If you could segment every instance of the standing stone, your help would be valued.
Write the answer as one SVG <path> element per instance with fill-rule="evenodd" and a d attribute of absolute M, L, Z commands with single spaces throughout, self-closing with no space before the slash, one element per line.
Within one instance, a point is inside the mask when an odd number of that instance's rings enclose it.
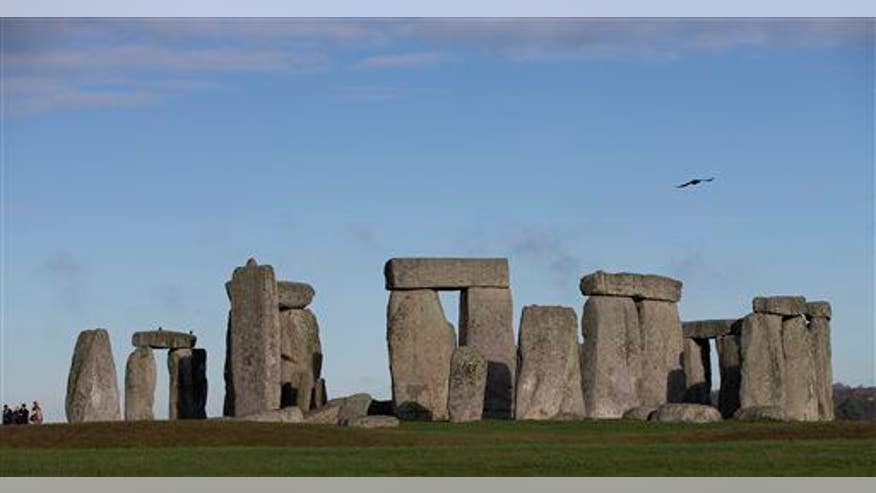
<path fill-rule="evenodd" d="M 229 310 L 226 335 L 226 347 L 224 367 L 223 373 L 225 386 L 225 394 L 223 404 L 223 416 L 228 417 L 236 416 L 234 408 L 235 401 L 234 382 L 231 360 L 232 350 L 232 332 L 231 327 L 232 315 Z"/>
<path fill-rule="evenodd" d="M 193 373 L 194 361 L 192 349 L 176 349 L 168 352 L 167 361 L 169 376 L 168 420 L 189 419 L 194 415 L 194 382 Z"/>
<path fill-rule="evenodd" d="M 207 356 L 206 349 L 200 348 L 196 348 L 192 350 L 193 360 L 192 374 L 193 388 L 193 408 L 191 418 L 196 419 L 206 419 L 206 409 L 208 389 L 207 372 Z"/>
<path fill-rule="evenodd" d="M 810 341 L 812 346 L 813 363 L 816 376 L 815 390 L 818 410 L 818 416 L 820 420 L 832 421 L 834 417 L 832 382 L 830 331 L 830 319 L 825 317 L 811 317 L 809 324 Z"/>
<path fill-rule="evenodd" d="M 108 333 L 105 329 L 83 330 L 77 338 L 68 378 L 65 405 L 67 421 L 71 423 L 95 421 L 113 421 L 120 420 L 121 415 L 116 371 Z"/>
<path fill-rule="evenodd" d="M 488 375 L 488 364 L 485 358 L 473 347 L 463 346 L 458 348 L 453 352 L 451 363 L 448 405 L 449 418 L 451 422 L 479 421 L 484 413 L 485 391 Z"/>
<path fill-rule="evenodd" d="M 584 340 L 583 369 L 582 374 L 586 415 L 593 418 L 619 418 L 629 409 L 640 405 L 637 393 L 639 376 L 642 368 L 640 354 L 641 348 L 637 309 L 634 302 L 631 298 L 612 296 L 590 296 L 585 303 L 582 316 L 582 331 Z"/>
<path fill-rule="evenodd" d="M 716 340 L 720 377 L 720 384 L 718 408 L 725 419 L 731 418 L 740 407 L 741 365 L 741 343 L 739 334 L 720 335 Z"/>
<path fill-rule="evenodd" d="M 454 345 L 437 293 L 431 290 L 391 291 L 387 311 L 387 337 L 394 407 L 398 416 L 403 419 L 443 420 L 447 418 L 447 404 L 450 363 Z"/>
<path fill-rule="evenodd" d="M 315 315 L 308 309 L 290 309 L 280 313 L 280 320 L 281 342 L 280 346 L 281 364 L 281 407 L 296 405 L 306 412 L 310 410 L 314 388 L 320 377 L 323 357 L 319 335 L 319 328 Z"/>
<path fill-rule="evenodd" d="M 129 356 L 126 363 L 125 384 L 125 404 L 124 409 L 126 421 L 147 420 L 154 420 L 153 406 L 157 375 L 156 365 L 152 349 L 148 347 L 137 347 Z"/>
<path fill-rule="evenodd" d="M 469 288 L 461 292 L 460 299 L 459 323 L 460 331 L 460 346 L 469 346 L 478 351 L 486 360 L 487 380 L 483 405 L 483 416 L 489 418 L 510 419 L 513 415 L 515 377 L 516 379 L 517 350 L 514 338 L 513 321 L 513 305 L 511 291 L 507 289 L 495 288 Z"/>
<path fill-rule="evenodd" d="M 278 408 L 280 404 L 280 330 L 278 304 L 274 271 L 270 265 L 260 266 L 251 258 L 245 267 L 235 268 L 231 281 L 225 284 L 231 301 L 230 375 L 233 380 L 234 403 L 233 408 L 234 415 L 241 416 Z"/>
<path fill-rule="evenodd" d="M 787 417 L 792 420 L 813 421 L 818 419 L 818 404 L 815 390 L 816 378 L 813 363 L 812 347 L 804 318 L 800 316 L 784 318 L 782 325 L 782 345 L 784 354 L 785 372 L 785 409 Z"/>
<path fill-rule="evenodd" d="M 639 404 L 643 406 L 659 406 L 666 403 L 681 403 L 685 398 L 685 375 L 682 363 L 684 347 L 681 324 L 676 303 L 663 301 L 643 300 L 636 303 L 641 337 L 641 375 L 638 388 Z"/>
<path fill-rule="evenodd" d="M 550 419 L 562 416 L 584 416 L 585 410 L 582 393 L 576 317 L 573 308 L 558 306 L 526 306 L 521 317 L 519 336 L 519 363 L 516 394 L 516 419 Z"/>
<path fill-rule="evenodd" d="M 740 394 L 740 407 L 758 407 L 767 406 L 784 407 L 785 399 L 785 361 L 782 343 L 782 317 L 778 315 L 754 313 L 744 317 L 741 329 L 741 356 L 742 364 Z"/>
<path fill-rule="evenodd" d="M 328 394 L 327 395 L 326 384 L 325 379 L 319 378 L 315 384 L 314 389 L 313 396 L 311 402 L 311 409 L 318 409 L 326 405 Z"/>
<path fill-rule="evenodd" d="M 686 390 L 683 402 L 710 405 L 711 393 L 711 360 L 709 339 L 702 339 L 684 338 L 684 359 L 683 363 L 685 378 Z"/>

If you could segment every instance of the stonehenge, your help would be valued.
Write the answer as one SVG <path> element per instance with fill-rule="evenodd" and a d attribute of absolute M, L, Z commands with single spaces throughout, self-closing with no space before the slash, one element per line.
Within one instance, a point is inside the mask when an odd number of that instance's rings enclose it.
<path fill-rule="evenodd" d="M 104 328 L 80 331 L 75 347 L 68 378 L 65 405 L 66 417 L 68 422 L 116 421 L 121 419 L 120 404 L 115 365 L 108 332 Z"/>
<path fill-rule="evenodd" d="M 667 277 L 626 273 L 615 274 L 599 271 L 581 277 L 580 290 L 588 298 L 583 307 L 581 329 L 583 338 L 582 373 L 586 416 L 593 418 L 620 418 L 629 409 L 641 406 L 657 406 L 667 403 L 681 402 L 685 397 L 684 348 L 681 324 L 676 303 L 681 298 L 682 282 Z"/>
<path fill-rule="evenodd" d="M 588 418 L 700 423 L 728 420 L 833 420 L 830 302 L 808 301 L 802 296 L 759 296 L 752 299 L 751 312 L 741 317 L 681 322 L 677 305 L 682 295 L 682 281 L 651 274 L 594 272 L 581 276 L 578 288 L 586 298 L 580 320 L 572 307 L 532 305 L 523 306 L 515 338 L 508 260 L 501 258 L 392 258 L 384 266 L 385 286 L 389 293 L 386 314 L 386 334 L 392 398 L 382 402 L 363 392 L 330 400 L 327 394 L 319 322 L 310 307 L 316 290 L 305 282 L 277 280 L 273 268 L 251 259 L 235 269 L 225 287 L 229 302 L 225 343 L 223 416 L 248 421 L 323 424 L 369 428 L 398 426 L 400 420 L 467 422 L 484 419 L 563 420 Z M 157 377 L 155 350 L 166 350 L 169 381 L 168 420 L 205 419 L 208 389 L 206 349 L 196 347 L 197 335 L 160 328 L 133 333 L 124 374 L 124 407 L 122 412 L 109 334 L 105 329 L 83 330 L 77 338 L 68 378 L 65 406 L 68 422 L 154 420 L 154 395 Z M 445 316 L 438 291 L 459 291 L 459 333 Z M 717 377 L 721 380 L 717 395 L 712 389 Z"/>
<path fill-rule="evenodd" d="M 392 258 L 386 264 L 384 270 L 386 289 L 390 291 L 387 315 L 387 340 L 390 359 L 393 399 L 396 415 L 404 419 L 444 419 L 448 418 L 447 401 L 451 359 L 456 343 L 456 335 L 445 318 L 437 293 L 441 290 L 460 290 L 459 330 L 458 345 L 475 348 L 486 360 L 487 370 L 485 393 L 482 411 L 483 417 L 511 419 L 514 413 L 514 384 L 516 377 L 516 349 L 512 324 L 513 310 L 507 259 L 489 258 Z"/>

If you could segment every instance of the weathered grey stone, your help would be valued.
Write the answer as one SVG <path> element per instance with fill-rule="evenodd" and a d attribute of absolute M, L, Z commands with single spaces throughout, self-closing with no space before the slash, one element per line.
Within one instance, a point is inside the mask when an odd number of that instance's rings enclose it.
<path fill-rule="evenodd" d="M 83 330 L 77 338 L 68 379 L 65 406 L 67 421 L 71 423 L 97 421 L 115 421 L 121 418 L 119 394 L 115 367 L 108 333 L 105 329 Z"/>
<path fill-rule="evenodd" d="M 686 388 L 684 399 L 686 403 L 710 404 L 711 394 L 711 349 L 708 339 L 702 339 L 684 338 L 684 359 L 683 363 Z"/>
<path fill-rule="evenodd" d="M 450 361 L 455 346 L 436 291 L 430 290 L 391 291 L 387 313 L 387 336 L 395 411 L 401 419 L 443 420 L 447 418 L 447 404 Z"/>
<path fill-rule="evenodd" d="M 737 334 L 740 327 L 739 319 L 714 319 L 710 320 L 688 321 L 682 323 L 683 336 L 686 338 L 692 338 L 703 339 L 716 338 L 723 335 L 733 333 L 735 328 Z"/>
<path fill-rule="evenodd" d="M 192 349 L 176 349 L 168 352 L 167 361 L 169 376 L 168 420 L 190 419 L 194 413 L 194 384 L 193 373 L 194 361 Z"/>
<path fill-rule="evenodd" d="M 340 404 L 326 404 L 325 406 L 312 410 L 304 416 L 304 422 L 311 424 L 338 424 L 338 415 L 341 407 Z"/>
<path fill-rule="evenodd" d="M 283 281 L 277 281 L 277 288 L 278 305 L 280 310 L 295 309 L 302 309 L 307 307 L 311 302 L 315 294 L 313 287 L 309 284 L 301 282 Z"/>
<path fill-rule="evenodd" d="M 740 421 L 786 421 L 787 419 L 786 414 L 783 408 L 776 406 L 754 406 L 752 407 L 744 407 L 739 409 L 734 413 L 733 418 Z"/>
<path fill-rule="evenodd" d="M 230 374 L 233 380 L 234 410 L 235 415 L 246 415 L 279 408 L 281 387 L 280 380 L 280 330 L 276 283 L 272 267 L 268 265 L 260 266 L 251 258 L 245 267 L 235 268 L 231 281 L 225 284 L 231 301 Z"/>
<path fill-rule="evenodd" d="M 510 419 L 513 415 L 515 378 L 516 378 L 517 350 L 514 338 L 513 321 L 513 306 L 511 290 L 499 288 L 469 288 L 460 293 L 460 345 L 474 348 L 485 358 L 487 366 L 486 386 L 483 404 L 483 416 L 489 418 Z"/>
<path fill-rule="evenodd" d="M 124 412 L 126 421 L 147 420 L 154 420 L 153 406 L 157 375 L 156 365 L 152 349 L 148 347 L 137 347 L 129 356 L 126 363 L 125 384 L 125 401 Z"/>
<path fill-rule="evenodd" d="M 786 316 L 793 316 L 804 315 L 807 309 L 807 305 L 805 297 L 799 296 L 773 296 L 769 297 L 755 297 L 752 303 L 754 313 L 761 313 Z"/>
<path fill-rule="evenodd" d="M 597 271 L 591 274 L 583 276 L 580 281 L 580 290 L 584 295 L 615 296 L 629 297 L 637 299 L 645 299 L 676 302 L 681 299 L 682 282 L 671 278 L 662 276 L 627 273 L 609 273 L 602 271 Z"/>
<path fill-rule="evenodd" d="M 196 336 L 190 333 L 177 332 L 169 330 L 160 329 L 155 331 L 147 331 L 135 332 L 132 337 L 132 345 L 136 347 L 148 347 L 158 349 L 169 349 L 192 348 L 195 346 L 197 340 Z"/>
<path fill-rule="evenodd" d="M 313 406 L 312 399 L 315 389 L 320 377 L 323 357 L 319 335 L 319 327 L 315 316 L 309 309 L 291 309 L 280 312 L 280 320 L 281 342 L 280 346 L 281 364 L 281 407 L 296 405 L 306 412 Z"/>
<path fill-rule="evenodd" d="M 707 405 L 687 403 L 669 403 L 661 406 L 649 417 L 649 421 L 668 422 L 705 423 L 723 421 L 720 412 L 715 408 Z"/>
<path fill-rule="evenodd" d="M 504 258 L 392 258 L 386 264 L 384 270 L 387 290 L 412 289 L 454 290 L 475 287 L 486 287 L 509 288 L 508 260 Z"/>
<path fill-rule="evenodd" d="M 584 416 L 585 411 L 582 393 L 576 315 L 572 308 L 559 306 L 539 306 L 534 305 L 524 307 L 521 318 L 518 344 L 519 363 L 517 381 L 515 415 L 517 419 L 547 420 L 563 414 Z"/>
<path fill-rule="evenodd" d="M 193 412 L 190 418 L 197 419 L 206 419 L 206 407 L 208 394 L 207 367 L 207 356 L 206 349 L 200 348 L 192 348 L 193 360 L 192 372 L 193 390 Z"/>
<path fill-rule="evenodd" d="M 582 374 L 586 413 L 589 418 L 620 418 L 627 409 L 639 406 L 638 389 L 641 370 L 641 344 L 637 310 L 632 298 L 609 296 L 590 296 L 584 306 L 582 317 L 582 330 L 584 341 L 583 369 Z"/>
<path fill-rule="evenodd" d="M 669 402 L 680 402 L 684 400 L 686 390 L 684 369 L 682 363 L 684 348 L 681 325 L 676 304 L 671 302 L 648 300 L 643 300 L 636 303 L 641 337 L 641 376 L 638 382 L 638 396 L 640 405 L 649 406 L 657 406 Z"/>
<path fill-rule="evenodd" d="M 298 407 L 286 407 L 288 408 L 277 409 L 258 412 L 237 417 L 234 419 L 242 421 L 281 423 L 300 423 L 304 421 L 304 415 Z"/>
<path fill-rule="evenodd" d="M 326 404 L 327 400 L 327 392 L 325 379 L 319 378 L 314 386 L 314 390 L 311 404 L 311 408 L 315 408 L 317 409 L 322 407 Z"/>
<path fill-rule="evenodd" d="M 391 416 L 372 415 L 370 416 L 363 416 L 346 421 L 343 426 L 362 428 L 379 428 L 398 427 L 400 423 L 398 418 Z"/>
<path fill-rule="evenodd" d="M 741 331 L 741 357 L 742 363 L 740 393 L 740 407 L 770 406 L 783 407 L 785 400 L 785 359 L 782 344 L 782 317 L 778 315 L 757 313 L 753 313 L 744 318 Z"/>
<path fill-rule="evenodd" d="M 365 393 L 357 393 L 343 398 L 340 403 L 338 415 L 338 423 L 343 424 L 351 420 L 368 415 L 368 410 L 372 401 L 372 395 Z"/>
<path fill-rule="evenodd" d="M 487 361 L 474 347 L 464 346 L 455 349 L 451 361 L 448 406 L 449 418 L 451 422 L 479 421 L 484 413 L 485 391 L 487 379 Z"/>
<path fill-rule="evenodd" d="M 830 337 L 830 319 L 825 317 L 812 317 L 809 322 L 810 342 L 812 346 L 813 364 L 816 376 L 815 391 L 817 403 L 818 415 L 820 420 L 830 421 L 834 419 L 834 408 L 832 382 L 831 346 Z"/>
<path fill-rule="evenodd" d="M 805 421 L 813 421 L 818 419 L 818 403 L 815 389 L 816 381 L 815 369 L 813 363 L 812 347 L 804 318 L 799 316 L 784 319 L 782 326 L 782 345 L 784 354 L 785 372 L 785 411 L 788 418 L 792 420 Z"/>
<path fill-rule="evenodd" d="M 814 301 L 806 303 L 806 317 L 820 317 L 830 319 L 832 316 L 832 311 L 830 303 L 827 301 Z"/>
<path fill-rule="evenodd" d="M 647 421 L 652 414 L 657 410 L 657 407 L 651 406 L 640 406 L 629 409 L 625 412 L 621 418 L 631 420 Z"/>
<path fill-rule="evenodd" d="M 716 340 L 720 377 L 720 385 L 718 407 L 724 419 L 730 419 L 740 407 L 741 366 L 741 343 L 739 334 L 720 335 Z"/>

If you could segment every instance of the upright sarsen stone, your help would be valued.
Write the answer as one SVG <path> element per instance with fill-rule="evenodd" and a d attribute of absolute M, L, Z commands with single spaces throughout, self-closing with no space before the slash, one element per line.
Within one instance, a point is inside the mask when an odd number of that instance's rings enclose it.
<path fill-rule="evenodd" d="M 281 347 L 281 407 L 296 405 L 305 413 L 310 410 L 313 391 L 320 378 L 323 358 L 317 320 L 314 314 L 308 309 L 291 309 L 280 312 Z"/>
<path fill-rule="evenodd" d="M 740 406 L 741 364 L 741 343 L 739 334 L 728 334 L 716 337 L 716 345 L 720 375 L 720 384 L 718 408 L 725 419 L 732 418 Z"/>
<path fill-rule="evenodd" d="M 234 398 L 233 411 L 235 416 L 248 415 L 280 407 L 280 334 L 278 302 L 274 272 L 270 265 L 260 266 L 251 258 L 246 266 L 235 269 L 231 280 L 226 285 L 231 303 L 230 369 Z"/>
<path fill-rule="evenodd" d="M 683 402 L 710 405 L 711 381 L 711 368 L 710 345 L 708 339 L 684 338 L 683 364 L 686 389 Z"/>
<path fill-rule="evenodd" d="M 550 419 L 562 416 L 585 416 L 584 399 L 582 394 L 576 314 L 572 308 L 557 306 L 526 306 L 521 317 L 519 336 L 519 363 L 517 381 L 515 415 L 516 419 Z"/>
<path fill-rule="evenodd" d="M 169 378 L 168 420 L 191 419 L 194 414 L 194 361 L 192 349 L 176 349 L 168 352 L 167 362 Z"/>
<path fill-rule="evenodd" d="M 742 364 L 740 394 L 740 406 L 744 408 L 770 406 L 784 408 L 785 400 L 785 359 L 782 341 L 782 319 L 780 315 L 754 313 L 744 317 L 741 329 L 741 356 Z"/>
<path fill-rule="evenodd" d="M 196 419 L 206 419 L 206 407 L 208 390 L 207 371 L 207 354 L 205 349 L 201 348 L 192 349 L 193 361 L 192 371 L 193 391 L 193 406 L 191 418 Z"/>
<path fill-rule="evenodd" d="M 105 329 L 83 330 L 77 338 L 68 378 L 65 405 L 67 421 L 71 423 L 94 421 L 115 421 L 121 418 L 119 395 L 116 372 L 108 333 Z"/>
<path fill-rule="evenodd" d="M 126 363 L 125 384 L 125 399 L 124 412 L 126 421 L 147 420 L 155 419 L 153 409 L 157 375 L 156 365 L 153 352 L 150 347 L 137 347 L 129 356 Z"/>
<path fill-rule="evenodd" d="M 641 366 L 641 344 L 637 310 L 634 301 L 630 298 L 615 296 L 590 296 L 585 303 L 582 316 L 582 331 L 583 337 L 582 374 L 586 415 L 593 418 L 619 418 L 629 409 L 639 406 L 638 391 Z"/>
<path fill-rule="evenodd" d="M 460 345 L 474 348 L 486 359 L 487 369 L 486 386 L 483 407 L 483 417 L 508 419 L 513 416 L 514 394 L 514 384 L 516 376 L 517 350 L 514 338 L 513 321 L 513 307 L 511 290 L 502 288 L 469 288 L 461 292 L 459 313 Z"/>
<path fill-rule="evenodd" d="M 815 390 L 819 420 L 830 421 L 834 419 L 834 409 L 833 400 L 830 331 L 830 318 L 820 316 L 812 316 L 809 320 L 809 331 L 814 370 L 816 375 Z"/>
<path fill-rule="evenodd" d="M 681 324 L 676 303 L 672 302 L 649 300 L 643 300 L 636 303 L 640 331 L 641 351 L 641 375 L 637 392 L 640 406 L 658 406 L 668 403 L 681 403 L 684 399 L 686 388 L 684 371 L 682 363 L 684 349 Z"/>
<path fill-rule="evenodd" d="M 404 419 L 444 420 L 448 416 L 447 405 L 450 362 L 454 346 L 453 338 L 436 292 L 431 290 L 391 291 L 387 311 L 387 336 L 394 407 L 397 415 Z"/>
<path fill-rule="evenodd" d="M 450 422 L 464 422 L 480 420 L 484 411 L 485 393 L 485 388 L 487 381 L 487 360 L 473 347 L 463 346 L 455 349 L 451 359 L 450 381 L 449 386 L 448 409 Z"/>
<path fill-rule="evenodd" d="M 807 328 L 803 316 L 797 316 L 784 319 L 782 325 L 782 344 L 785 366 L 785 413 L 790 420 L 811 421 L 818 419 L 818 405 L 815 389 L 816 379 L 813 361 L 812 348 Z"/>

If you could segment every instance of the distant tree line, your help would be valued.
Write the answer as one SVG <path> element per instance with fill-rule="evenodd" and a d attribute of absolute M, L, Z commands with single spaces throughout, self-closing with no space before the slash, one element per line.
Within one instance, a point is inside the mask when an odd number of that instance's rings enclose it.
<path fill-rule="evenodd" d="M 854 387 L 848 386 L 841 383 L 835 383 L 833 386 L 833 391 L 835 414 L 835 419 L 840 420 L 876 420 L 876 387 L 866 387 L 862 386 Z"/>

